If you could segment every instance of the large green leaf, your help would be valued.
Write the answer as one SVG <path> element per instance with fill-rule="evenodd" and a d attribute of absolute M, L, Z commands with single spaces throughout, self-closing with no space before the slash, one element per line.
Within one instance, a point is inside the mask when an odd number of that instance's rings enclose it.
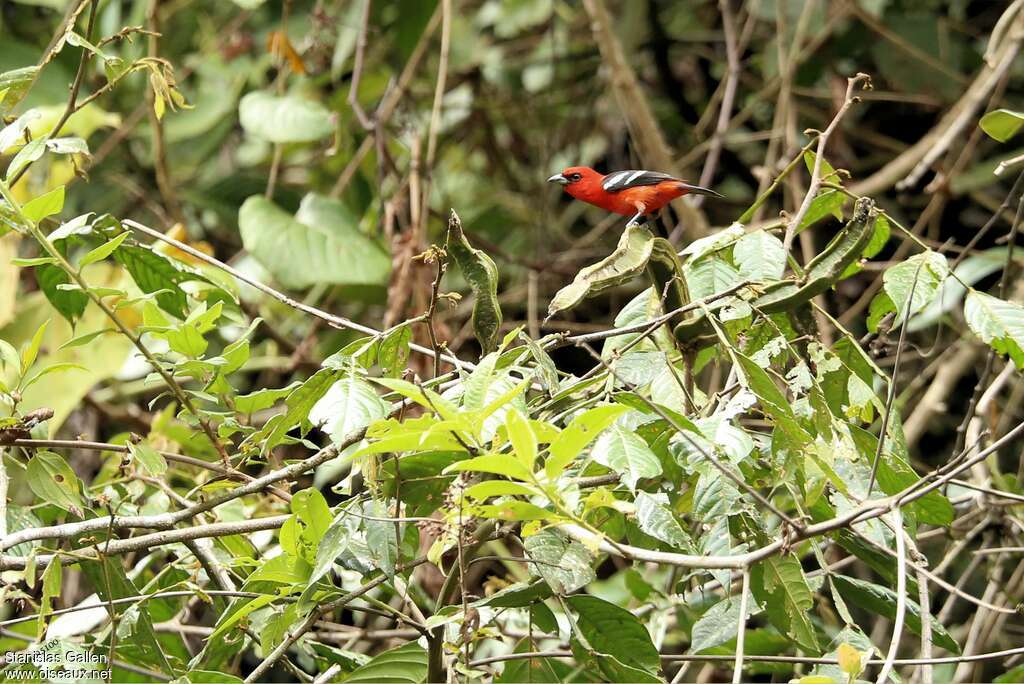
<path fill-rule="evenodd" d="M 899 326 L 908 314 L 912 316 L 920 312 L 933 301 L 941 284 L 947 278 L 949 271 L 945 256 L 931 250 L 914 256 L 887 269 L 883 275 L 883 287 L 898 315 L 892 325 Z"/>
<path fill-rule="evenodd" d="M 944 280 L 933 301 L 908 323 L 908 331 L 916 331 L 937 323 L 944 315 L 959 307 L 967 292 L 967 287 L 973 285 L 982 279 L 1002 269 L 1006 263 L 1007 248 L 993 248 L 967 257 L 952 271 L 955 276 Z"/>
<path fill-rule="evenodd" d="M 683 529 L 669 508 L 661 501 L 653 495 L 641 491 L 637 493 L 635 502 L 636 506 L 636 516 L 638 525 L 643 532 L 675 548 L 688 553 L 695 553 L 692 541 Z"/>
<path fill-rule="evenodd" d="M 286 433 L 297 426 L 302 426 L 303 434 L 309 424 L 309 415 L 315 405 L 333 384 L 339 375 L 338 371 L 331 369 L 321 369 L 291 392 L 286 399 L 286 412 L 270 419 L 259 432 L 254 435 L 254 441 L 266 438 L 267 449 L 276 446 L 283 439 Z"/>
<path fill-rule="evenodd" d="M 813 596 L 804 576 L 799 560 L 791 554 L 785 556 L 768 558 L 751 567 L 751 589 L 754 596 L 764 607 L 770 622 L 784 634 L 810 653 L 818 654 L 819 648 L 814 626 L 810 618 L 810 612 L 814 605 Z"/>
<path fill-rule="evenodd" d="M 386 416 L 390 410 L 388 404 L 380 398 L 372 386 L 353 370 L 335 382 L 310 410 L 308 417 L 310 422 L 324 430 L 335 444 L 341 443 L 356 430 L 366 427 L 375 421 Z"/>
<path fill-rule="evenodd" d="M 690 650 L 694 653 L 699 653 L 707 649 L 724 644 L 737 637 L 740 609 L 740 598 L 729 596 L 712 606 L 695 622 L 691 630 L 691 639 Z"/>
<path fill-rule="evenodd" d="M 785 269 L 785 255 L 782 242 L 772 234 L 764 230 L 758 230 L 747 234 L 738 240 L 733 248 L 734 259 L 743 278 L 752 281 L 767 281 L 781 279 Z"/>
<path fill-rule="evenodd" d="M 662 471 L 661 463 L 644 440 L 631 431 L 617 425 L 605 431 L 597 440 L 591 454 L 594 460 L 618 473 L 621 477 L 623 483 L 631 488 L 635 488 L 637 481 L 643 478 L 657 477 Z"/>
<path fill-rule="evenodd" d="M 303 289 L 315 284 L 360 285 L 383 286 L 387 281 L 391 261 L 377 243 L 359 231 L 355 221 L 338 201 L 310 194 L 303 199 L 297 214 L 293 217 L 271 201 L 261 196 L 253 196 L 247 199 L 239 210 L 239 225 L 244 246 L 283 286 L 295 289 Z"/>
<path fill-rule="evenodd" d="M 128 245 L 121 245 L 113 254 L 115 259 L 126 268 L 140 289 L 147 294 L 157 292 L 156 303 L 165 311 L 183 319 L 188 315 L 186 294 L 181 287 L 182 283 L 195 280 L 206 280 L 201 275 L 180 269 L 169 259 L 147 247 Z"/>
<path fill-rule="evenodd" d="M 84 502 L 81 495 L 81 485 L 78 478 L 64 459 L 53 451 L 40 450 L 30 459 L 27 466 L 27 478 L 30 489 L 41 501 L 55 505 L 80 516 L 84 507 Z"/>
<path fill-rule="evenodd" d="M 886 587 L 866 581 L 841 575 L 832 575 L 831 579 L 845 600 L 860 607 L 891 619 L 895 618 L 897 606 L 897 596 L 895 592 Z M 933 643 L 948 651 L 959 654 L 961 648 L 939 621 L 931 620 Z M 908 597 L 905 602 L 906 606 L 905 618 L 907 627 L 916 634 L 921 635 L 921 613 L 919 605 Z"/>
<path fill-rule="evenodd" d="M 1024 306 L 1003 300 L 972 289 L 967 294 L 964 307 L 965 320 L 973 332 L 984 342 L 1000 353 L 1008 355 L 1019 369 L 1024 369 Z"/>
<path fill-rule="evenodd" d="M 344 682 L 400 684 L 417 684 L 426 680 L 428 668 L 428 656 L 426 651 L 413 640 L 396 648 L 384 652 L 372 658 L 369 662 L 353 671 Z"/>
<path fill-rule="evenodd" d="M 701 299 L 723 291 L 740 283 L 743 279 L 739 271 L 725 260 L 714 255 L 708 255 L 697 260 L 688 262 L 685 267 L 685 277 L 690 296 L 694 299 Z"/>
<path fill-rule="evenodd" d="M 72 326 L 84 313 L 89 301 L 87 294 L 80 290 L 60 288 L 61 285 L 67 285 L 71 284 L 71 278 L 61 267 L 50 264 L 43 264 L 36 267 L 35 272 L 38 286 L 50 303 Z"/>
<path fill-rule="evenodd" d="M 502 314 L 497 294 L 499 274 L 493 260 L 484 252 L 471 246 L 463 231 L 459 217 L 452 211 L 449 221 L 446 249 L 455 261 L 474 294 L 474 302 L 471 319 L 475 335 L 484 353 L 494 351 L 498 342 L 502 318 Z"/>
<path fill-rule="evenodd" d="M 242 127 L 249 133 L 274 143 L 314 142 L 328 136 L 334 131 L 330 112 L 319 103 L 294 94 L 279 96 L 266 91 L 257 91 L 246 94 L 239 103 L 239 116 Z"/>
<path fill-rule="evenodd" d="M 567 604 L 577 613 L 577 626 L 591 647 L 601 653 L 611 655 L 627 666 L 638 668 L 650 672 L 657 672 L 660 667 L 660 657 L 645 626 L 629 611 L 595 596 L 585 595 L 574 595 L 566 599 Z"/>
<path fill-rule="evenodd" d="M 590 554 L 582 544 L 553 529 L 547 529 L 524 539 L 524 547 L 527 554 L 534 562 L 532 567 L 548 584 L 554 592 L 565 595 L 572 592 L 595 580 L 596 576 L 591 564 Z"/>

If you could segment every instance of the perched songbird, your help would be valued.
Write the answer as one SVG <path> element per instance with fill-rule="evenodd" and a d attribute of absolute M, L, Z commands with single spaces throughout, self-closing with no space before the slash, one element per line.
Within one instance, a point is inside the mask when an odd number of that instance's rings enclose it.
<path fill-rule="evenodd" d="M 723 196 L 710 189 L 690 184 L 682 180 L 663 173 L 643 170 L 628 170 L 614 172 L 604 175 L 588 167 L 570 167 L 550 177 L 547 182 L 556 182 L 563 185 L 566 192 L 573 197 L 611 212 L 632 217 L 627 226 L 643 224 L 649 215 L 653 214 L 675 199 L 691 193 L 719 197 Z"/>

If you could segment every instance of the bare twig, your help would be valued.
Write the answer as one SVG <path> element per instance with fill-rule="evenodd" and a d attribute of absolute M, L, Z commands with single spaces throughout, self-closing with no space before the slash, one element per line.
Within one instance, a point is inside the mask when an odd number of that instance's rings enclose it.
<path fill-rule="evenodd" d="M 742 680 L 742 676 L 744 653 L 744 644 L 746 627 L 749 588 L 750 578 L 750 571 L 749 567 L 744 567 L 742 574 L 741 596 L 740 601 L 737 631 L 735 660 L 733 668 L 733 684 L 739 684 Z"/>
<path fill-rule="evenodd" d="M 875 683 L 884 684 L 888 678 L 897 655 L 902 635 L 906 610 L 906 549 L 903 526 L 903 519 L 899 508 L 894 508 L 890 517 L 890 522 L 895 536 L 897 568 L 896 573 L 896 585 L 897 603 L 889 649 Z"/>
<path fill-rule="evenodd" d="M 821 170 L 828 141 L 851 106 L 860 100 L 854 93 L 858 85 L 864 88 L 870 88 L 870 78 L 867 74 L 860 73 L 848 79 L 845 97 L 842 105 L 827 127 L 818 137 L 815 158 L 808 190 L 797 212 L 787 225 L 783 242 L 784 252 L 788 255 L 794 237 L 818 192 L 822 182 Z"/>

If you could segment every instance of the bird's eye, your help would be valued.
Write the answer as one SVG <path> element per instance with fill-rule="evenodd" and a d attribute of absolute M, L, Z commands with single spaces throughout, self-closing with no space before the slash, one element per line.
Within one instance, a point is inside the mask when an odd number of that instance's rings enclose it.
<path fill-rule="evenodd" d="M 580 173 L 574 173 L 569 176 L 569 177 L 571 181 L 575 182 L 581 180 L 582 177 Z"/>

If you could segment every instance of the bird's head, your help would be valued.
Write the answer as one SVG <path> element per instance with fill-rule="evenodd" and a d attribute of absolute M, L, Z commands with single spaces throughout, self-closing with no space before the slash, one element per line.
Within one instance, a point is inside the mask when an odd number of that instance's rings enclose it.
<path fill-rule="evenodd" d="M 591 168 L 583 166 L 566 167 L 562 172 L 548 178 L 548 182 L 557 183 L 564 186 L 566 192 L 578 198 L 592 188 L 598 188 L 603 175 Z"/>

